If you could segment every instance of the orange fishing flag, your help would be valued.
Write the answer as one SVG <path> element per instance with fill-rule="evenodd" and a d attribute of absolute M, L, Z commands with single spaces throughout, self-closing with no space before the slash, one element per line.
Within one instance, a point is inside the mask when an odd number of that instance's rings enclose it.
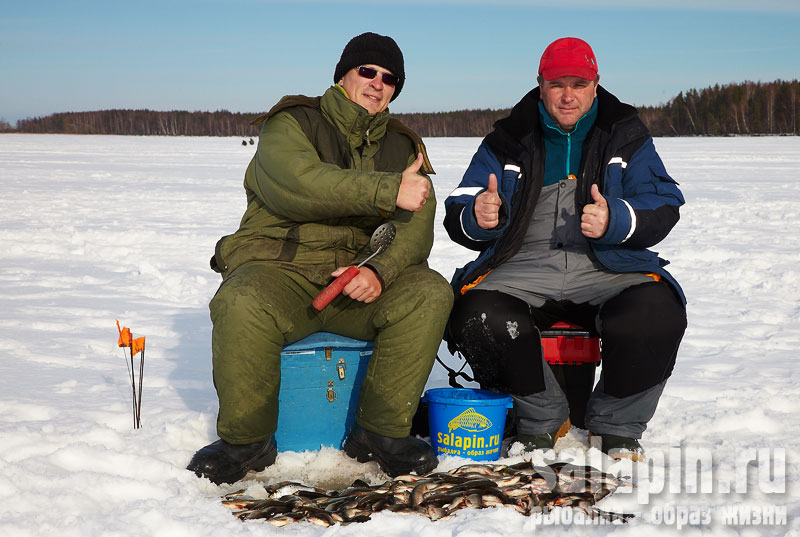
<path fill-rule="evenodd" d="M 118 345 L 120 347 L 130 349 L 130 355 L 125 357 L 130 359 L 130 365 L 128 369 L 132 391 L 132 405 L 134 424 L 135 430 L 141 426 L 141 409 L 142 387 L 144 363 L 145 337 L 133 338 L 129 327 L 121 327 L 117 319 L 116 324 L 119 332 Z M 140 353 L 139 366 L 138 392 L 137 394 L 136 375 L 136 371 L 134 365 L 134 357 Z"/>
<path fill-rule="evenodd" d="M 128 327 L 121 328 L 118 319 L 116 323 L 119 332 L 118 347 L 131 347 L 131 333 Z"/>
<path fill-rule="evenodd" d="M 131 351 L 134 356 L 139 352 L 144 351 L 145 345 L 145 337 L 141 337 L 133 339 L 131 347 L 132 351 Z"/>
<path fill-rule="evenodd" d="M 127 347 L 131 348 L 131 354 L 134 356 L 145 349 L 145 337 L 141 337 L 133 339 L 130 329 L 127 327 L 120 327 L 119 321 L 117 319 L 116 324 L 119 332 L 118 345 L 120 347 Z"/>

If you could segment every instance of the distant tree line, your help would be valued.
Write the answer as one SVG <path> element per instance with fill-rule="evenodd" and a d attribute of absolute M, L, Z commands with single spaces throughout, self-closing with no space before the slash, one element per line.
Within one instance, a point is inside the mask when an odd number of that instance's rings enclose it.
<path fill-rule="evenodd" d="M 703 136 L 797 134 L 800 127 L 800 81 L 778 81 L 768 83 L 746 82 L 683 92 L 664 105 L 638 107 L 639 114 L 654 136 Z M 20 120 L 15 129 L 0 119 L 0 132 L 139 135 L 224 136 L 254 137 L 258 135 L 259 128 L 250 124 L 257 114 L 234 113 L 224 110 L 209 112 L 133 110 L 101 110 L 103 111 L 58 113 L 44 117 Z M 508 114 L 510 109 L 479 109 L 448 112 L 393 114 L 424 137 L 443 137 L 484 136 L 491 131 L 494 122 Z"/>
<path fill-rule="evenodd" d="M 713 87 L 698 91 L 694 90 L 679 94 L 665 105 L 654 107 L 642 107 L 638 109 L 640 116 L 655 136 L 675 136 L 698 135 L 723 136 L 728 135 L 754 135 L 797 134 L 800 127 L 800 81 L 777 81 L 768 83 L 747 82 Z"/>
<path fill-rule="evenodd" d="M 426 113 L 392 114 L 398 119 L 418 133 L 423 137 L 459 137 L 484 136 L 490 132 L 495 121 L 508 115 L 511 109 L 480 109 L 476 110 L 464 110 L 448 112 Z"/>
<path fill-rule="evenodd" d="M 90 134 L 135 135 L 198 136 L 253 136 L 258 134 L 259 128 L 249 125 L 256 114 L 235 113 L 224 110 L 214 112 L 162 111 L 114 109 L 97 111 L 58 113 L 39 118 L 18 120 L 16 132 L 35 133 Z"/>

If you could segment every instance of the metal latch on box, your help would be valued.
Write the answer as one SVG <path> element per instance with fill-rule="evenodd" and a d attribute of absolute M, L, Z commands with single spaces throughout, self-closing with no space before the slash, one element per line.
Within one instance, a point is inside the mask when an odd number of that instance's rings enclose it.
<path fill-rule="evenodd" d="M 345 360 L 341 357 L 338 361 L 337 367 L 338 375 L 340 379 L 340 380 L 344 380 L 345 376 Z"/>
<path fill-rule="evenodd" d="M 336 397 L 336 393 L 334 389 L 333 390 L 334 382 L 332 381 L 328 381 L 328 389 L 326 395 L 327 400 L 332 403 L 335 399 Z"/>

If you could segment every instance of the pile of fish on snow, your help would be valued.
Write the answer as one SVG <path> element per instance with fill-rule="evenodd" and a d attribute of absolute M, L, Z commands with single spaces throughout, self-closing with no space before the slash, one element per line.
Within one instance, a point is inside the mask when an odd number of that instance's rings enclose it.
<path fill-rule="evenodd" d="M 261 487 L 263 491 L 253 491 L 252 487 L 225 495 L 222 502 L 240 519 L 265 519 L 276 527 L 303 520 L 322 526 L 368 521 L 372 513 L 383 511 L 420 514 L 435 520 L 447 518 L 459 509 L 509 506 L 526 516 L 538 512 L 546 512 L 555 507 L 572 507 L 591 517 L 602 517 L 608 520 L 625 522 L 631 515 L 605 512 L 596 507 L 595 503 L 621 486 L 631 486 L 629 482 L 589 466 L 578 466 L 562 462 L 534 467 L 529 461 L 512 465 L 470 464 L 445 472 L 430 473 L 424 476 L 402 475 L 379 485 L 370 485 L 359 479 L 343 490 L 326 490 L 287 481 Z"/>

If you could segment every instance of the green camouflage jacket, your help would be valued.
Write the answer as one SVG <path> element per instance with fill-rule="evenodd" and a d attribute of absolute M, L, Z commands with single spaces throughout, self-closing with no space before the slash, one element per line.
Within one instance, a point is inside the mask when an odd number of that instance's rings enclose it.
<path fill-rule="evenodd" d="M 396 226 L 397 236 L 388 248 L 369 262 L 387 287 L 406 266 L 426 262 L 433 242 L 433 224 L 436 204 L 433 192 L 420 211 L 412 212 L 395 207 L 402 173 L 421 151 L 424 157 L 422 172 L 433 175 L 421 138 L 386 112 L 371 117 L 364 108 L 350 100 L 339 88 L 333 86 L 321 97 L 287 96 L 255 122 L 263 123 L 256 153 L 247 169 L 244 182 L 247 198 L 247 207 L 237 231 L 220 239 L 211 262 L 212 268 L 226 277 L 238 267 L 251 261 L 268 262 L 299 273 L 315 283 L 327 284 L 335 268 L 356 264 L 370 254 L 368 245 L 373 229 L 388 220 Z"/>

